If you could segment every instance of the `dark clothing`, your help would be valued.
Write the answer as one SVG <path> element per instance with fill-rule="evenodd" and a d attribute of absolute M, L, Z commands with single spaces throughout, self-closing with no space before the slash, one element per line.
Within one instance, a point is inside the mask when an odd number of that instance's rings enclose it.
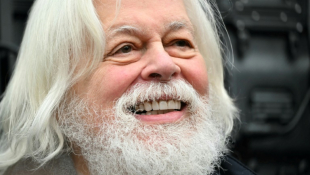
<path fill-rule="evenodd" d="M 8 168 L 4 175 L 77 175 L 72 159 L 68 155 L 64 155 L 57 158 L 36 170 L 34 169 L 37 168 L 35 163 L 30 160 L 27 160 L 21 161 L 12 166 Z M 234 158 L 230 156 L 226 156 L 223 160 L 221 164 L 221 168 L 220 169 L 216 171 L 214 175 L 255 175 L 255 173 L 250 170 L 237 160 Z"/>
<path fill-rule="evenodd" d="M 225 156 L 224 160 L 222 160 L 221 165 L 221 167 L 219 171 L 218 171 L 216 175 L 257 175 L 254 172 L 249 169 L 244 165 L 236 159 L 231 156 Z"/>
<path fill-rule="evenodd" d="M 37 167 L 38 165 L 31 160 L 30 159 L 26 159 L 18 162 L 12 166 L 8 168 L 4 174 L 2 175 L 77 175 L 77 173 L 75 169 L 73 161 L 70 156 L 66 154 L 67 155 L 63 155 L 56 158 L 39 168 Z"/>

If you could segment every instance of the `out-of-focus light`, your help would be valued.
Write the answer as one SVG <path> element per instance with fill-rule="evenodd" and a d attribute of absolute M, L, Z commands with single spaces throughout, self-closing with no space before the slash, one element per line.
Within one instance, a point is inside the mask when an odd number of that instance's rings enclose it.
<path fill-rule="evenodd" d="M 252 11 L 252 19 L 256 21 L 259 21 L 260 20 L 260 16 L 258 12 L 256 11 Z"/>
<path fill-rule="evenodd" d="M 245 29 L 245 25 L 243 21 L 241 20 L 237 20 L 236 24 L 238 29 L 240 30 L 244 30 Z"/>
<path fill-rule="evenodd" d="M 283 22 L 287 22 L 287 18 L 288 20 L 286 13 L 282 12 L 280 14 L 280 18 Z"/>
<path fill-rule="evenodd" d="M 295 5 L 295 10 L 298 14 L 302 13 L 302 11 L 301 7 L 297 2 Z"/>
<path fill-rule="evenodd" d="M 243 3 L 239 1 L 236 1 L 235 3 L 235 7 L 237 11 L 243 11 L 244 7 Z"/>
<path fill-rule="evenodd" d="M 296 24 L 296 28 L 298 32 L 302 33 L 303 31 L 303 25 L 299 22 Z"/>

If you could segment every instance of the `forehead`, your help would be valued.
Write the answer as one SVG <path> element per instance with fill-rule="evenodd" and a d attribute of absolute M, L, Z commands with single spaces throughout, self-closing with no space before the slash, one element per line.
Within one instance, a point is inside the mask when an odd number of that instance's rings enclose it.
<path fill-rule="evenodd" d="M 176 24 L 182 24 L 179 26 L 185 25 L 190 27 L 190 20 L 189 20 L 182 0 L 121 0 L 123 1 L 115 0 L 95 0 L 95 6 L 100 19 L 102 21 L 103 25 L 105 31 L 122 26 L 130 25 L 131 26 L 139 26 L 145 28 L 152 27 L 148 29 L 152 31 L 152 28 L 167 28 L 167 26 L 173 25 L 175 29 Z"/>

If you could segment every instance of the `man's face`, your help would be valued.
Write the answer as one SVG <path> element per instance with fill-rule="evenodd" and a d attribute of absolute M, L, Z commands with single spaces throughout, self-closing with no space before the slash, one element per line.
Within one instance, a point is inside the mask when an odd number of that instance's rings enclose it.
<path fill-rule="evenodd" d="M 74 95 L 68 103 L 64 103 L 63 112 L 59 114 L 62 131 L 73 144 L 74 150 L 78 155 L 72 154 L 77 170 L 85 171 L 85 163 L 91 174 L 145 174 L 211 174 L 217 164 L 222 153 L 226 148 L 224 130 L 222 123 L 221 110 L 214 111 L 213 106 L 220 107 L 219 103 L 215 99 L 212 89 L 208 89 L 208 78 L 204 60 L 197 47 L 193 36 L 194 30 L 181 0 L 122 0 L 119 9 L 116 8 L 116 2 L 109 0 L 98 0 L 95 4 L 106 35 L 106 43 L 105 54 L 102 61 L 92 75 L 74 86 Z"/>
<path fill-rule="evenodd" d="M 103 26 L 106 36 L 106 43 L 105 54 L 102 61 L 92 76 L 76 85 L 75 89 L 79 96 L 103 107 L 109 109 L 113 107 L 115 101 L 121 96 L 130 88 L 138 83 L 155 82 L 168 82 L 175 79 L 182 79 L 188 81 L 197 91 L 200 95 L 206 95 L 208 91 L 208 79 L 204 61 L 198 50 L 193 36 L 194 30 L 181 0 L 122 0 L 119 12 L 116 8 L 116 1 L 106 0 L 96 1 L 96 8 Z M 163 111 L 164 114 L 148 116 L 143 115 L 135 116 L 141 121 L 147 123 L 169 123 L 177 121 L 185 117 L 186 106 L 182 105 L 181 110 L 172 112 Z M 165 102 L 172 100 L 177 100 L 169 97 L 164 97 L 155 102 L 150 101 L 153 106 L 157 112 L 162 113 L 161 110 L 157 110 L 156 105 L 162 101 L 162 108 L 165 108 Z"/>

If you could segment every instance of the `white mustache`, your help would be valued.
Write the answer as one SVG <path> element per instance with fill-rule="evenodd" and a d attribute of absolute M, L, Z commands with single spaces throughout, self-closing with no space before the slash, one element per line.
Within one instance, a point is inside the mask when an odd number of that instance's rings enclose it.
<path fill-rule="evenodd" d="M 193 87 L 187 82 L 183 80 L 179 79 L 177 80 L 173 80 L 167 83 L 155 82 L 143 83 L 137 84 L 132 87 L 120 98 L 116 101 L 117 106 L 122 106 L 123 110 L 128 110 L 128 109 L 146 101 L 170 100 L 177 100 L 190 105 L 195 105 L 195 99 L 200 96 Z"/>

